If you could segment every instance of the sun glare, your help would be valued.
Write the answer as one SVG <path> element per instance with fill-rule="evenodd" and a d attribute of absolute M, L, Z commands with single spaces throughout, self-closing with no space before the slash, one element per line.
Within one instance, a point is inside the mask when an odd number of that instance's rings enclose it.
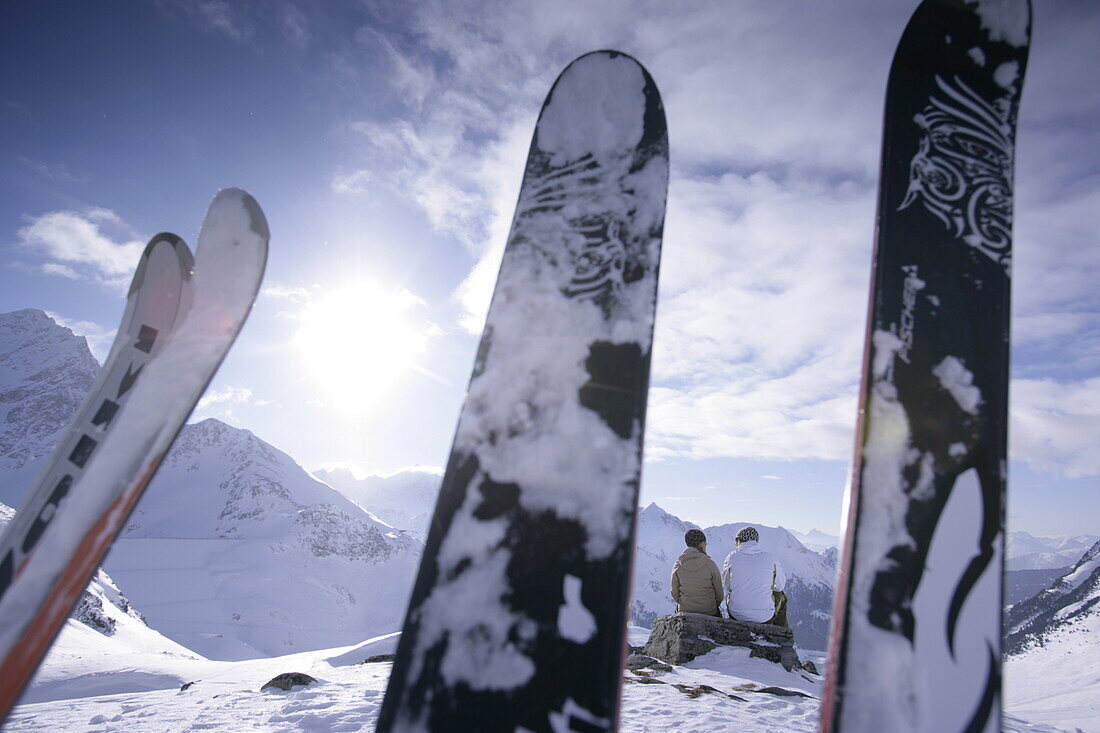
<path fill-rule="evenodd" d="M 417 318 L 415 312 L 425 302 L 406 290 L 394 292 L 364 281 L 358 285 L 324 294 L 307 305 L 300 316 L 301 325 L 294 338 L 294 344 L 301 352 L 324 395 L 325 406 L 346 410 L 360 409 L 384 394 L 400 376 L 418 367 L 415 361 L 427 353 L 429 339 L 438 328 L 424 318 Z"/>

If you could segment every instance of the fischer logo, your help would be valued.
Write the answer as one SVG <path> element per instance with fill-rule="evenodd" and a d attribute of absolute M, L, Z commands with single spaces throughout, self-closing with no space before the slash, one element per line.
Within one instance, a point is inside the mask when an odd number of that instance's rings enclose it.
<path fill-rule="evenodd" d="M 901 268 L 906 275 L 903 283 L 902 300 L 902 310 L 900 320 L 900 327 L 897 334 L 901 344 L 897 352 L 898 357 L 906 363 L 910 364 L 910 351 L 913 344 L 915 321 L 915 312 L 917 295 L 925 286 L 925 282 L 918 277 L 918 269 L 916 265 L 906 265 Z"/>

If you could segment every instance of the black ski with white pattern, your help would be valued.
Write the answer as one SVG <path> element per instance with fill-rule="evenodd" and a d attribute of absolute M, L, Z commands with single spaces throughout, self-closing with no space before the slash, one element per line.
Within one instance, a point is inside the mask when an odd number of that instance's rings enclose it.
<path fill-rule="evenodd" d="M 1030 39 L 1029 0 L 925 0 L 916 10 L 899 43 L 888 81 L 871 297 L 854 466 L 848 496 L 847 527 L 835 606 L 822 723 L 823 731 L 1000 731 L 1001 627 L 1008 390 L 1010 276 L 1015 128 Z"/>
<path fill-rule="evenodd" d="M 632 57 L 602 50 L 576 59 L 555 82 L 536 126 L 515 215 L 379 720 L 378 730 L 595 731 L 614 729 L 617 722 L 652 335 L 668 173 L 668 140 L 663 108 L 654 80 Z"/>

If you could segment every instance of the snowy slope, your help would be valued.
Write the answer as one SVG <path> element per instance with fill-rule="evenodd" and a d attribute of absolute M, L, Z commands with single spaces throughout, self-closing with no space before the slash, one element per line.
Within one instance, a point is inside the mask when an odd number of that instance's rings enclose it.
<path fill-rule="evenodd" d="M 785 529 L 753 524 L 760 532 L 762 548 L 774 554 L 783 566 L 788 578 L 787 592 L 789 605 L 789 617 L 799 648 L 825 650 L 835 580 L 835 570 L 827 564 L 823 556 L 806 548 Z M 656 616 L 672 613 L 673 608 L 669 586 L 672 567 L 684 547 L 684 533 L 694 525 L 679 519 L 653 503 L 640 512 L 633 582 L 632 619 L 638 626 L 648 626 Z M 739 523 L 704 528 L 708 541 L 708 553 L 721 568 L 726 555 L 734 549 L 736 533 L 748 524 Z"/>
<path fill-rule="evenodd" d="M 414 537 L 421 540 L 425 538 L 439 490 L 443 472 L 439 468 L 416 467 L 385 476 L 374 474 L 358 480 L 347 468 L 323 469 L 313 472 L 315 477 L 332 487 L 357 504 L 393 526 L 406 530 Z"/>
<path fill-rule="evenodd" d="M 1073 565 L 1100 537 L 1093 535 L 1059 536 L 1034 536 L 1025 531 L 1013 531 L 1008 534 L 1006 540 L 1007 570 L 1038 569 L 1053 569 Z"/>
<path fill-rule="evenodd" d="M 1010 654 L 1006 668 L 1006 697 L 1014 706 L 1014 712 L 1028 718 L 1087 731 L 1100 731 L 1100 587 L 1100 542 L 1097 542 L 1068 572 L 1034 597 L 1009 608 L 1006 652 Z"/>
<path fill-rule="evenodd" d="M 88 685 L 97 678 L 103 695 L 19 705 L 13 712 L 4 731 L 112 730 L 127 731 L 301 731 L 372 730 L 392 665 L 387 662 L 361 663 L 371 657 L 394 652 L 396 635 L 387 635 L 355 646 L 232 663 L 210 661 L 169 654 L 131 654 L 129 667 L 122 656 L 96 660 L 93 655 L 71 662 L 74 675 Z M 810 674 L 788 673 L 770 662 L 747 658 L 746 650 L 720 648 L 670 672 L 651 675 L 624 672 L 621 732 L 632 733 L 747 731 L 816 731 L 821 679 Z M 294 671 L 308 673 L 319 682 L 289 691 L 258 691 L 262 685 L 277 674 Z M 1064 729 L 1020 721 L 1011 709 L 1003 730 L 1014 732 L 1051 733 Z M 629 644 L 643 645 L 649 631 L 631 627 Z M 143 678 L 152 692 L 136 687 Z M 182 691 L 180 680 L 195 683 Z"/>
<path fill-rule="evenodd" d="M 376 518 L 326 485 L 312 478 L 291 458 L 250 433 L 211 419 L 185 427 L 105 564 L 155 626 L 171 638 L 211 658 L 229 660 L 347 644 L 399 628 L 421 547 L 419 542 Z"/>
<path fill-rule="evenodd" d="M 90 352 L 85 339 L 58 325 L 40 310 L 21 310 L 0 315 L 0 501 L 13 507 L 20 505 L 42 462 L 52 449 L 59 435 L 77 409 L 100 368 Z"/>
<path fill-rule="evenodd" d="M 144 618 L 131 604 L 112 579 L 99 569 L 21 699 L 25 703 L 111 693 L 143 691 L 162 688 L 166 680 L 171 680 L 179 664 L 202 659 L 197 655 L 148 627 Z M 11 508 L 0 503 L 0 532 L 16 513 Z"/>

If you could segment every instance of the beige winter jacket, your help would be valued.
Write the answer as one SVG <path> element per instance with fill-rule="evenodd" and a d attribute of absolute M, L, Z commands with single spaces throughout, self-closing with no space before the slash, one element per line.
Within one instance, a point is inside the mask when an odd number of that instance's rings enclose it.
<path fill-rule="evenodd" d="M 723 596 L 721 576 L 715 562 L 705 553 L 694 547 L 687 547 L 675 563 L 671 580 L 671 592 L 678 611 L 719 616 L 719 605 Z"/>

